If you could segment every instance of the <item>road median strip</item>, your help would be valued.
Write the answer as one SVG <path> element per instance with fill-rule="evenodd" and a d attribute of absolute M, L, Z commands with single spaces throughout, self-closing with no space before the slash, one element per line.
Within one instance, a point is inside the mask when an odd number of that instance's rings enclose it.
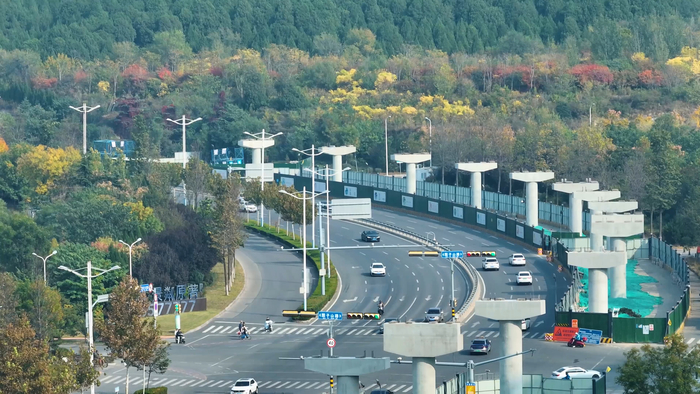
<path fill-rule="evenodd" d="M 338 290 L 338 275 L 331 260 L 327 269 L 330 269 L 330 277 L 326 282 L 326 295 L 321 295 L 321 287 L 318 283 L 313 293 L 307 298 L 307 310 L 316 312 L 321 311 L 335 296 Z M 302 248 L 303 246 L 301 241 L 292 237 L 286 230 L 277 228 L 266 224 L 262 227 L 254 220 L 250 220 L 245 223 L 246 228 L 257 233 L 273 238 L 286 245 L 295 248 Z M 320 252 L 317 250 L 307 250 L 307 258 L 311 260 L 316 266 L 319 271 L 321 268 Z M 298 320 L 306 320 L 310 317 L 297 317 Z M 307 241 L 307 248 L 311 248 L 311 243 Z M 297 310 L 304 310 L 302 304 Z"/>

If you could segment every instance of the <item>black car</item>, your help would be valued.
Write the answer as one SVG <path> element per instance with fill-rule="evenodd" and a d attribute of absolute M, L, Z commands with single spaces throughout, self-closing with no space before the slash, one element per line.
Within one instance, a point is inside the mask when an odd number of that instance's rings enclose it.
<path fill-rule="evenodd" d="M 473 340 L 470 347 L 470 353 L 473 354 L 477 353 L 488 354 L 491 349 L 491 341 L 482 337 L 478 337 Z"/>
<path fill-rule="evenodd" d="M 366 230 L 362 232 L 361 237 L 362 241 L 367 242 L 379 242 L 380 240 L 380 236 L 378 232 L 373 230 Z"/>

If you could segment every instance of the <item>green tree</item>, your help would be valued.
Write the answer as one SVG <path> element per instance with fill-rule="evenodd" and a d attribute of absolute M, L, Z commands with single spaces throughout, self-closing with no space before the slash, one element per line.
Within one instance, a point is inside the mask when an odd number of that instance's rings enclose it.
<path fill-rule="evenodd" d="M 170 345 L 162 340 L 158 345 L 151 358 L 143 365 L 138 365 L 136 369 L 143 371 L 144 367 L 146 369 L 147 379 L 146 389 L 150 387 L 150 381 L 152 373 L 161 374 L 166 373 L 171 361 L 169 358 L 168 352 Z"/>
<path fill-rule="evenodd" d="M 63 324 L 63 307 L 60 293 L 55 288 L 47 287 L 42 279 L 32 281 L 26 280 L 19 283 L 16 290 L 19 303 L 18 310 L 24 312 L 28 318 L 32 328 L 35 332 L 38 339 L 45 342 L 52 341 L 54 337 L 61 337 L 60 329 Z"/>
<path fill-rule="evenodd" d="M 221 186 L 218 189 L 216 197 L 216 216 L 212 238 L 214 244 L 219 252 L 219 255 L 224 265 L 224 276 L 226 293 L 228 296 L 232 284 L 235 279 L 235 256 L 236 250 L 242 246 L 246 236 L 243 230 L 243 220 L 239 212 L 238 196 L 240 195 L 240 179 L 236 176 L 231 176 L 221 182 Z"/>
<path fill-rule="evenodd" d="M 42 253 L 48 249 L 48 235 L 46 230 L 25 214 L 8 210 L 4 202 L 0 199 L 0 269 L 17 275 L 21 277 L 31 277 L 38 276 L 44 270 L 31 253 Z"/>
<path fill-rule="evenodd" d="M 192 193 L 194 198 L 193 205 L 195 210 L 197 210 L 204 193 L 205 193 L 207 185 L 209 184 L 209 179 L 212 175 L 211 168 L 209 165 L 198 159 L 193 157 L 189 161 L 188 165 L 184 173 L 184 179 L 187 189 L 187 191 Z"/>
<path fill-rule="evenodd" d="M 154 325 L 153 319 L 144 319 L 143 316 L 148 307 L 149 302 L 144 293 L 140 292 L 140 287 L 134 278 L 125 277 L 110 294 L 110 301 L 103 316 L 97 315 L 95 320 L 96 328 L 104 343 L 112 355 L 124 361 L 127 375 L 126 392 L 129 393 L 128 380 L 130 367 L 142 367 L 148 364 L 154 357 L 161 343 L 160 332 Z"/>
<path fill-rule="evenodd" d="M 625 363 L 617 369 L 619 373 L 615 381 L 622 386 L 626 393 L 656 393 L 660 394 L 695 393 L 700 389 L 700 384 L 695 377 L 700 371 L 700 347 L 687 345 L 681 335 L 673 335 L 667 345 L 663 347 L 656 347 L 646 344 L 639 348 L 635 348 L 625 353 L 626 359 Z"/>

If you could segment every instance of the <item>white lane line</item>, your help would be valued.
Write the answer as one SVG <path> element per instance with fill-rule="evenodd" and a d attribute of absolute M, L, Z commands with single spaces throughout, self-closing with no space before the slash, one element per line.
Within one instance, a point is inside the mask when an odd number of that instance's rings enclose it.
<path fill-rule="evenodd" d="M 204 330 L 203 333 L 207 334 L 205 333 L 207 333 L 211 330 L 217 326 L 210 326 L 210 327 Z"/>
<path fill-rule="evenodd" d="M 508 241 L 506 241 L 507 243 L 513 246 L 514 246 L 516 245 Z"/>
<path fill-rule="evenodd" d="M 334 240 L 330 240 L 331 243 L 336 243 L 338 242 Z"/>
<path fill-rule="evenodd" d="M 232 330 L 233 330 L 234 327 L 232 326 L 228 326 L 228 327 L 221 331 L 220 334 L 223 334 L 228 332 Z"/>
<path fill-rule="evenodd" d="M 342 226 L 341 227 L 342 229 L 347 230 L 349 231 L 350 229 L 346 227 Z"/>
<path fill-rule="evenodd" d="M 364 255 L 365 256 L 367 255 L 363 252 L 360 252 L 360 254 Z"/>
<path fill-rule="evenodd" d="M 407 226 L 408 229 L 415 230 L 415 228 L 410 226 Z"/>
<path fill-rule="evenodd" d="M 435 229 L 439 228 L 437 227 L 432 225 L 428 225 L 428 227 Z"/>
<path fill-rule="evenodd" d="M 412 271 L 413 276 L 416 276 L 414 271 L 413 273 Z"/>
<path fill-rule="evenodd" d="M 395 258 L 396 261 L 400 261 L 400 259 L 399 258 Z"/>
<path fill-rule="evenodd" d="M 464 248 L 466 246 L 460 243 L 458 245 Z"/>
<path fill-rule="evenodd" d="M 218 327 L 211 331 L 211 334 L 217 333 L 217 331 L 218 331 L 225 327 L 226 326 L 218 326 Z"/>
<path fill-rule="evenodd" d="M 386 252 L 382 252 L 386 255 L 388 255 L 388 253 Z"/>
<path fill-rule="evenodd" d="M 485 332 L 486 333 L 485 331 L 482 331 L 476 336 L 480 337 L 484 336 Z"/>
<path fill-rule="evenodd" d="M 351 335 L 356 331 L 359 329 L 354 329 L 352 330 L 351 331 L 347 333 L 347 335 Z"/>
<path fill-rule="evenodd" d="M 465 239 L 466 238 L 472 241 L 475 239 L 465 235 Z"/>
<path fill-rule="evenodd" d="M 407 220 L 408 222 L 416 224 L 418 222 L 408 219 Z"/>
<path fill-rule="evenodd" d="M 312 382 L 304 382 L 304 383 L 297 387 L 297 389 L 301 389 L 306 386 L 314 383 Z"/>
<path fill-rule="evenodd" d="M 414 298 L 414 299 L 407 310 L 399 318 L 399 319 L 403 319 L 403 318 L 410 310 L 417 300 L 417 297 Z"/>
<path fill-rule="evenodd" d="M 410 386 L 402 391 L 405 393 L 409 392 L 413 389 L 413 385 Z"/>
<path fill-rule="evenodd" d="M 278 381 L 276 382 L 275 382 L 269 386 L 265 388 L 272 388 L 284 382 Z"/>
<path fill-rule="evenodd" d="M 404 264 L 406 268 L 409 268 L 409 266 L 405 264 Z"/>
<path fill-rule="evenodd" d="M 399 391 L 407 385 L 401 385 L 397 387 L 392 391 L 398 392 Z"/>
<path fill-rule="evenodd" d="M 189 343 L 190 345 L 203 339 L 207 338 L 210 335 L 205 335 L 204 337 L 200 338 L 197 339 Z"/>
<path fill-rule="evenodd" d="M 297 331 L 298 329 L 296 328 L 292 328 L 291 330 L 287 332 L 287 334 L 291 334 Z"/>
<path fill-rule="evenodd" d="M 691 338 L 685 343 L 688 345 L 689 345 L 695 341 L 695 338 Z"/>
<path fill-rule="evenodd" d="M 491 337 L 489 336 L 493 335 L 494 331 L 490 331 L 486 333 L 485 337 Z"/>
<path fill-rule="evenodd" d="M 489 235 L 489 237 L 494 239 L 498 239 L 498 238 L 492 235 Z"/>

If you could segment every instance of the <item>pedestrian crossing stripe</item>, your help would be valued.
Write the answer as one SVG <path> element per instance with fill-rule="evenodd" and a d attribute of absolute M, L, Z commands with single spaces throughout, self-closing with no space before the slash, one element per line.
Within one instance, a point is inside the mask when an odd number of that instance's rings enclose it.
<path fill-rule="evenodd" d="M 307 327 L 295 327 L 273 328 L 273 332 L 269 333 L 264 331 L 264 327 L 252 327 L 247 330 L 251 335 L 255 334 L 268 335 L 327 335 L 329 328 Z M 364 335 L 379 335 L 378 328 L 355 328 L 353 329 L 334 329 L 334 335 L 353 335 L 357 336 Z M 210 335 L 238 335 L 238 330 L 237 326 L 221 326 L 213 325 L 205 329 L 202 333 Z"/>
<path fill-rule="evenodd" d="M 497 338 L 500 336 L 500 332 L 492 330 L 490 331 L 484 331 L 475 330 L 470 332 L 466 331 L 462 332 L 462 334 L 468 337 L 474 337 Z M 545 332 L 538 332 L 522 331 L 522 338 L 537 339 L 545 339 Z"/>
<path fill-rule="evenodd" d="M 171 387 L 224 388 L 232 386 L 235 380 L 211 380 L 189 379 L 166 377 L 164 378 L 152 378 L 149 384 L 152 387 L 158 386 Z M 322 381 L 258 381 L 258 388 L 269 390 L 283 389 L 306 390 L 316 390 L 329 388 L 329 382 L 326 380 Z M 414 386 L 406 383 L 402 384 L 387 384 L 382 386 L 383 389 L 387 389 L 397 393 L 401 392 L 406 393 L 410 392 Z M 111 375 L 99 380 L 102 385 L 118 385 L 122 384 L 126 381 L 126 377 L 122 375 Z M 134 387 L 144 384 L 141 377 L 129 378 L 129 383 Z M 364 391 L 372 390 L 377 385 L 375 384 Z"/>

